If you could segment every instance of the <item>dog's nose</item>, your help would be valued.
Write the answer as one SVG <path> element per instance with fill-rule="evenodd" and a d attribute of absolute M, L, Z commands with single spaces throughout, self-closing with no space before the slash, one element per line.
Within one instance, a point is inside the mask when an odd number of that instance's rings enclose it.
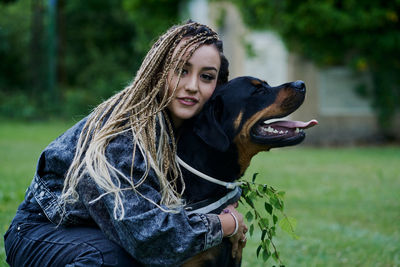
<path fill-rule="evenodd" d="M 302 93 L 304 93 L 306 89 L 305 83 L 303 81 L 299 80 L 297 82 L 296 80 L 293 84 L 293 85 L 296 89 L 298 91 Z"/>

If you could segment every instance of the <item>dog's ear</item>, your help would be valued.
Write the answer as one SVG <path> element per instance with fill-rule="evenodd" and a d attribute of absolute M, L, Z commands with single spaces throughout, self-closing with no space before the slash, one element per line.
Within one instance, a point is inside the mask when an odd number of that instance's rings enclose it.
<path fill-rule="evenodd" d="M 198 116 L 195 122 L 194 127 L 194 131 L 205 143 L 214 148 L 218 150 L 223 152 L 228 149 L 230 144 L 229 139 L 222 127 L 222 114 L 224 106 L 223 107 L 223 102 L 220 96 L 216 96 L 208 101 Z"/>

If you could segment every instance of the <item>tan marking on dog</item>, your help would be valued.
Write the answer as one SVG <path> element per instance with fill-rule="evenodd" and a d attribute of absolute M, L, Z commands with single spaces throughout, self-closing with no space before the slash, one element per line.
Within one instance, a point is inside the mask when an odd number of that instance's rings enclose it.
<path fill-rule="evenodd" d="M 257 87 L 263 84 L 262 83 L 262 82 L 258 80 L 251 80 L 251 84 L 252 84 Z"/>
<path fill-rule="evenodd" d="M 274 103 L 262 110 L 256 113 L 248 120 L 244 124 L 241 130 L 238 134 L 234 139 L 234 143 L 236 144 L 238 151 L 239 158 L 238 161 L 239 167 L 240 165 L 241 175 L 247 169 L 253 156 L 261 151 L 265 151 L 271 149 L 267 145 L 263 145 L 252 142 L 250 135 L 250 130 L 257 122 L 263 118 L 272 117 L 282 114 L 283 112 L 281 105 L 284 100 L 291 96 L 289 91 L 283 90 L 279 92 L 279 93 Z"/>
<path fill-rule="evenodd" d="M 236 131 L 239 127 L 242 120 L 243 114 L 243 110 L 241 110 L 238 116 L 234 122 L 234 128 Z"/>

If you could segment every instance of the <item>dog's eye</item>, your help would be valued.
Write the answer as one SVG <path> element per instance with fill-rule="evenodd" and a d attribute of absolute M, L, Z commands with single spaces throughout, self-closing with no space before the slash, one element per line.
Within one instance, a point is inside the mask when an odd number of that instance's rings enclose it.
<path fill-rule="evenodd" d="M 252 91 L 252 95 L 256 95 L 256 94 L 260 95 L 260 94 L 264 95 L 268 93 L 269 84 L 265 81 L 256 80 L 252 80 L 251 83 L 255 88 L 253 92 Z"/>
<path fill-rule="evenodd" d="M 253 89 L 252 95 L 264 95 L 268 93 L 268 87 L 266 87 L 261 84 L 257 85 L 256 84 L 254 91 Z"/>
<path fill-rule="evenodd" d="M 266 94 L 266 92 L 265 87 L 264 89 L 261 85 L 260 87 L 257 87 L 252 93 L 253 95 L 258 94 Z"/>

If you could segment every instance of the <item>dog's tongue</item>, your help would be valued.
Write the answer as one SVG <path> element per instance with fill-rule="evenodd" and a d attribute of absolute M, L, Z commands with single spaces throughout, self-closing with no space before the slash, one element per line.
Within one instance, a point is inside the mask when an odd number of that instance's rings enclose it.
<path fill-rule="evenodd" d="M 316 120 L 311 120 L 307 122 L 297 121 L 276 121 L 272 123 L 275 126 L 283 127 L 288 128 L 295 128 L 306 129 L 314 126 L 318 124 L 318 121 Z"/>

